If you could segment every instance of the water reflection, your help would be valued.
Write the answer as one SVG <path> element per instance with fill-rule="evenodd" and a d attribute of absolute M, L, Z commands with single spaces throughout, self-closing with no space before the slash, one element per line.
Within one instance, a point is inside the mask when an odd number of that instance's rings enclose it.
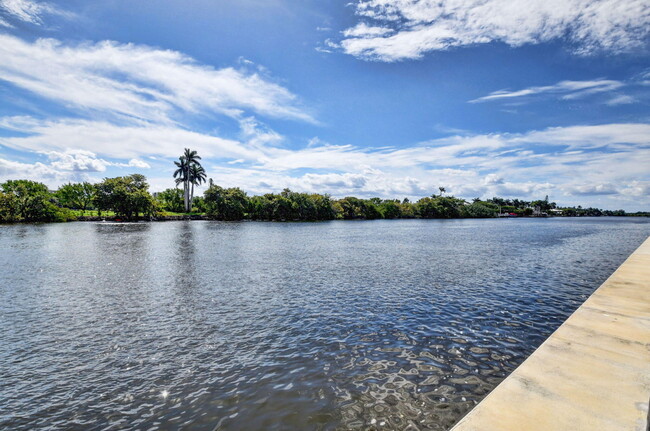
<path fill-rule="evenodd" d="M 7 429 L 286 429 L 447 429 L 517 366 L 650 233 L 648 220 L 627 219 L 575 220 L 386 221 L 355 223 L 251 223 L 183 222 L 121 224 L 97 223 L 0 226 L 0 265 L 3 269 L 0 291 L 0 389 L 0 428 Z"/>

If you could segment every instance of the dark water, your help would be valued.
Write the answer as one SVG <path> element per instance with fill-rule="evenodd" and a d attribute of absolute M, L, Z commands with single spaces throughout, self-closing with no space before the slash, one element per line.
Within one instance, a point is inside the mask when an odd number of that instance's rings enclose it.
<path fill-rule="evenodd" d="M 530 354 L 650 233 L 649 219 L 596 218 L 592 219 L 554 219 L 292 223 L 173 222 L 146 224 L 83 223 L 0 226 L 0 429 L 194 429 L 199 430 L 448 429 Z"/>

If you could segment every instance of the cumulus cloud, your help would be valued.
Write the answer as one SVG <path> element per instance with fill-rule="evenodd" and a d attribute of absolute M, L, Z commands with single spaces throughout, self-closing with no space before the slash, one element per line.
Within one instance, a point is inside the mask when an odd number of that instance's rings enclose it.
<path fill-rule="evenodd" d="M 106 170 L 106 166 L 109 165 L 109 162 L 96 158 L 95 154 L 89 151 L 79 150 L 74 151 L 68 150 L 64 152 L 50 151 L 45 153 L 51 161 L 50 166 L 56 170 L 76 172 L 102 172 Z"/>
<path fill-rule="evenodd" d="M 108 166 L 123 167 L 132 167 L 142 169 L 146 169 L 151 168 L 149 164 L 141 160 L 134 158 L 125 163 L 110 161 L 100 158 L 94 153 L 90 151 L 77 149 L 68 149 L 64 151 L 46 151 L 41 153 L 47 156 L 50 161 L 50 167 L 57 170 L 75 172 L 104 172 Z"/>
<path fill-rule="evenodd" d="M 109 161 L 98 157 L 94 152 L 76 149 L 68 149 L 64 151 L 46 151 L 38 152 L 47 158 L 47 162 L 24 163 L 13 161 L 0 157 L 0 182 L 10 179 L 25 178 L 43 182 L 54 187 L 69 181 L 93 181 L 97 179 L 93 174 L 102 173 L 109 167 L 146 169 L 150 168 L 150 164 L 138 159 L 132 159 L 126 162 Z"/>
<path fill-rule="evenodd" d="M 77 179 L 67 171 L 65 173 L 39 162 L 35 163 L 23 163 L 10 160 L 0 157 L 0 183 L 12 179 L 24 178 L 44 182 L 49 185 L 55 184 L 59 184 L 66 181 Z"/>
<path fill-rule="evenodd" d="M 285 88 L 264 78 L 256 73 L 248 73 L 232 68 L 217 69 L 199 63 L 178 51 L 164 50 L 141 45 L 107 42 L 66 45 L 54 39 L 40 39 L 32 43 L 6 34 L 0 34 L 0 79 L 40 96 L 84 112 L 89 110 L 129 119 L 162 123 L 174 123 L 184 114 L 219 114 L 238 119 L 248 112 L 264 116 L 314 122 L 312 116 L 301 108 L 296 96 Z"/>
<path fill-rule="evenodd" d="M 611 195 L 619 193 L 617 189 L 613 184 L 607 183 L 599 183 L 597 184 L 591 184 L 571 186 L 566 187 L 567 194 L 572 195 Z"/>
<path fill-rule="evenodd" d="M 629 51 L 646 45 L 650 27 L 650 6 L 646 0 L 564 0 L 560 1 L 534 0 L 523 1 L 493 0 L 358 0 L 354 3 L 355 11 L 362 21 L 355 26 L 344 31 L 340 46 L 347 53 L 359 58 L 383 61 L 395 61 L 420 58 L 427 52 L 446 50 L 450 48 L 494 42 L 500 42 L 513 46 L 542 43 L 558 39 L 568 39 L 577 54 L 589 54 L 599 51 L 614 52 Z"/>
<path fill-rule="evenodd" d="M 152 167 L 149 164 L 142 160 L 136 159 L 132 159 L 125 165 L 128 167 L 133 167 L 141 169 L 148 169 Z"/>

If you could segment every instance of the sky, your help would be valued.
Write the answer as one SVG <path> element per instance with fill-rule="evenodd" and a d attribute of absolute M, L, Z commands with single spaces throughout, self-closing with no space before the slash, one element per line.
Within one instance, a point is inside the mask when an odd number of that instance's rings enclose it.
<path fill-rule="evenodd" d="M 198 151 L 209 177 L 224 187 L 240 187 L 251 195 L 291 190 L 345 196 L 419 199 L 445 188 L 448 194 L 467 199 L 497 196 L 530 200 L 548 198 L 560 205 L 578 205 L 632 211 L 650 211 L 650 3 L 646 0 L 161 0 L 68 0 L 64 1 L 0 0 L 0 180 L 24 178 L 43 182 L 53 189 L 64 183 L 140 173 L 147 177 L 153 192 L 173 187 L 174 162 L 187 147 Z"/>

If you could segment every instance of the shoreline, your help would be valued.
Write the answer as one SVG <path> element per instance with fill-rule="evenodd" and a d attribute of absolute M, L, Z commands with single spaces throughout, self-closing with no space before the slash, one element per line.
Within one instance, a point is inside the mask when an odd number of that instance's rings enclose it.
<path fill-rule="evenodd" d="M 463 217 L 455 218 L 423 218 L 419 217 L 411 218 L 388 218 L 367 219 L 363 218 L 345 219 L 305 220 L 259 220 L 246 218 L 239 220 L 226 220 L 211 218 L 203 214 L 189 214 L 187 215 L 171 215 L 152 217 L 148 218 L 142 217 L 135 219 L 124 219 L 114 216 L 78 216 L 76 219 L 67 221 L 22 221 L 0 222 L 0 225 L 35 224 L 52 224 L 78 222 L 102 222 L 125 223 L 149 223 L 179 221 L 212 221 L 245 222 L 286 223 L 316 223 L 334 221 L 352 221 L 401 220 L 475 220 L 532 219 L 600 219 L 605 218 L 609 219 L 614 218 L 620 219 L 639 218 L 650 219 L 649 215 L 602 216 L 531 216 L 509 217 L 494 217 L 472 218 Z"/>

